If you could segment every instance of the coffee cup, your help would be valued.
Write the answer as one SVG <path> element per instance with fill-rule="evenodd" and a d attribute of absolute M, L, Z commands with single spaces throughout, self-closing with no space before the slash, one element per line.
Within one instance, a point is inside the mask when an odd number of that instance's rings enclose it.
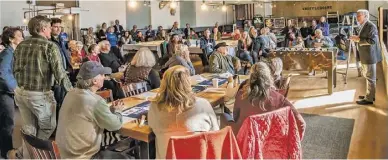
<path fill-rule="evenodd" d="M 218 88 L 218 80 L 219 82 L 218 78 L 213 78 L 212 80 L 213 86 L 214 88 Z"/>

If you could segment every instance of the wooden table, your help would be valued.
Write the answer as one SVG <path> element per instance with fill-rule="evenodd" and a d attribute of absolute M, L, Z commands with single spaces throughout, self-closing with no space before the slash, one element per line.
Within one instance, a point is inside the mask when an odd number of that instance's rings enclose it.
<path fill-rule="evenodd" d="M 328 80 L 328 93 L 331 94 L 333 93 L 333 89 L 336 85 L 337 62 L 336 58 L 337 50 L 336 48 L 324 49 L 314 49 L 306 48 L 302 50 L 298 50 L 289 48 L 278 48 L 270 53 L 270 58 L 278 57 L 282 59 L 283 63 L 283 69 L 293 71 L 304 70 L 308 70 L 308 68 L 312 68 L 316 70 L 322 70 L 327 71 L 328 75 L 327 74 Z"/>
<path fill-rule="evenodd" d="M 153 141 L 155 139 L 155 135 L 153 133 L 151 129 L 148 125 L 145 125 L 141 127 L 138 126 L 138 124 L 129 122 L 129 123 L 124 124 L 120 130 L 120 134 L 124 135 L 122 136 L 127 136 L 140 141 L 140 158 L 143 159 L 147 159 L 150 157 L 148 149 L 149 145 L 149 143 Z M 204 92 L 200 92 L 195 95 L 197 96 L 206 99 L 210 102 L 213 107 L 215 107 L 223 103 L 225 94 L 223 93 Z M 132 97 L 128 97 L 123 99 L 124 104 L 125 108 L 131 108 L 141 103 L 146 102 L 146 100 L 136 98 Z M 206 73 L 201 75 L 205 78 L 209 80 L 211 76 L 212 78 L 212 74 Z M 247 75 L 240 75 L 240 78 L 241 82 L 249 78 Z M 221 84 L 220 88 L 225 88 L 226 90 L 226 83 L 222 85 Z M 155 89 L 148 92 L 157 92 L 158 90 L 159 89 Z"/>

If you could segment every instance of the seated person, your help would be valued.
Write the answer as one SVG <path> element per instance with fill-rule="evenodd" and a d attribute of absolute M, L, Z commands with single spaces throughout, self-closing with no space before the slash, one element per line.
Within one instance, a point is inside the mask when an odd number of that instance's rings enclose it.
<path fill-rule="evenodd" d="M 312 47 L 317 48 L 328 48 L 333 47 L 333 43 L 330 37 L 326 36 L 323 36 L 322 30 L 318 29 L 316 30 L 315 31 L 315 37 L 312 41 Z"/>
<path fill-rule="evenodd" d="M 241 69 L 241 65 L 239 59 L 228 54 L 227 46 L 229 46 L 224 42 L 223 42 L 216 44 L 214 53 L 210 56 L 209 60 L 210 64 L 210 72 L 213 73 L 224 73 L 228 72 L 232 74 L 233 74 L 237 73 L 235 72 Z"/>
<path fill-rule="evenodd" d="M 55 140 L 58 146 L 61 158 L 68 159 L 90 159 L 94 158 L 99 159 L 115 159 L 126 158 L 119 153 L 100 149 L 104 129 L 111 131 L 116 131 L 120 129 L 122 125 L 122 117 L 120 113 L 122 109 L 122 105 L 116 105 L 109 106 L 103 98 L 96 94 L 96 91 L 102 87 L 105 78 L 105 74 L 110 74 L 111 72 L 110 68 L 104 67 L 100 63 L 90 61 L 83 64 L 78 75 L 78 80 L 75 89 L 68 92 L 63 102 L 59 115 L 58 125 Z"/>
<path fill-rule="evenodd" d="M 198 97 L 196 97 L 191 88 L 190 75 L 189 71 L 184 67 L 179 65 L 168 69 L 164 74 L 159 92 L 159 93 L 151 104 L 148 114 L 148 124 L 152 129 L 156 136 L 156 159 L 162 159 L 166 157 L 168 142 L 171 136 L 181 136 L 195 133 L 196 132 L 203 132 L 220 130 L 217 118 L 210 103 L 205 99 Z"/>
<path fill-rule="evenodd" d="M 167 35 L 165 30 L 162 29 L 164 28 L 160 28 L 160 29 L 156 36 L 156 40 L 167 40 L 165 39 L 169 36 Z"/>
<path fill-rule="evenodd" d="M 240 40 L 238 40 L 238 46 L 237 57 L 242 60 L 247 61 L 251 64 L 253 64 L 253 60 L 252 57 L 250 53 L 252 45 L 252 40 L 249 36 L 247 31 L 244 31 L 242 35 Z"/>
<path fill-rule="evenodd" d="M 189 35 L 188 35 L 187 39 L 198 39 L 198 36 L 194 30 L 191 30 Z"/>
<path fill-rule="evenodd" d="M 101 61 L 101 64 L 105 67 L 109 67 L 111 68 L 113 73 L 119 72 L 119 69 L 121 65 L 121 63 L 119 59 L 111 50 L 110 44 L 109 41 L 105 40 L 99 42 L 100 50 L 101 53 L 98 55 Z"/>
<path fill-rule="evenodd" d="M 69 49 L 71 53 L 71 64 L 73 68 L 77 68 L 81 65 L 82 61 L 82 57 L 81 53 L 82 47 L 78 47 L 77 45 L 77 41 L 73 40 L 72 39 L 69 43 Z"/>
<path fill-rule="evenodd" d="M 251 55 L 253 59 L 253 63 L 255 63 L 259 61 L 259 55 L 264 56 L 262 57 L 267 57 L 267 54 L 265 50 L 264 49 L 264 43 L 262 38 L 257 35 L 257 30 L 253 28 L 250 32 L 251 36 L 250 36 L 252 40 L 252 46 Z"/>
<path fill-rule="evenodd" d="M 121 45 L 127 44 L 131 44 L 133 41 L 132 36 L 129 31 L 125 31 L 123 37 L 121 37 Z"/>
<path fill-rule="evenodd" d="M 126 69 L 124 73 L 124 83 L 126 84 L 142 82 L 147 82 L 147 89 L 149 90 L 159 88 L 160 84 L 160 80 L 159 73 L 152 68 L 153 67 L 155 66 L 156 62 L 154 54 L 149 50 L 149 48 L 144 47 L 137 51 L 137 52 L 130 63 Z"/>
<path fill-rule="evenodd" d="M 181 44 L 182 44 L 182 42 L 180 36 L 177 34 L 173 34 L 171 37 L 170 41 L 167 45 L 167 54 L 166 56 L 170 57 L 174 55 L 177 47 Z"/>
<path fill-rule="evenodd" d="M 177 49 L 177 50 L 173 56 L 168 60 L 162 68 L 164 68 L 161 70 L 167 70 L 165 69 L 170 68 L 177 65 L 181 65 L 185 67 L 189 70 L 190 74 L 191 75 L 195 75 L 195 69 L 190 59 L 190 53 L 187 46 L 185 45 L 180 44 Z"/>
<path fill-rule="evenodd" d="M 305 45 L 303 38 L 301 37 L 297 37 L 296 40 L 296 44 L 291 47 L 293 48 L 300 49 L 305 48 L 305 47 L 304 43 Z"/>
<path fill-rule="evenodd" d="M 138 31 L 140 32 L 137 32 L 137 33 L 133 40 L 137 42 L 137 43 L 141 42 L 145 42 L 145 38 L 142 33 L 143 32 Z"/>
<path fill-rule="evenodd" d="M 216 47 L 215 40 L 211 37 L 210 33 L 211 34 L 209 29 L 207 29 L 204 31 L 204 35 L 200 40 L 200 47 L 202 50 L 203 54 L 198 55 L 201 57 L 201 58 L 203 66 L 205 66 L 209 65 L 208 57 L 213 53 L 214 49 L 215 45 Z"/>
<path fill-rule="evenodd" d="M 251 67 L 250 78 L 246 81 L 242 83 L 239 87 L 237 94 L 235 98 L 235 102 L 233 110 L 233 115 L 234 123 L 230 123 L 235 134 L 237 134 L 244 120 L 248 117 L 253 115 L 260 114 L 268 112 L 284 107 L 290 106 L 293 112 L 297 122 L 299 131 L 303 136 L 305 129 L 306 125 L 304 119 L 290 102 L 282 95 L 275 90 L 274 86 L 274 82 L 272 77 L 271 72 L 267 64 L 263 62 L 258 62 Z"/>
<path fill-rule="evenodd" d="M 281 87 L 282 89 L 282 75 L 283 67 L 283 63 L 281 59 L 282 58 L 277 57 L 276 58 L 272 58 L 270 62 L 269 67 L 270 67 L 274 82 L 276 88 L 280 89 Z M 303 38 L 302 41 L 303 43 Z"/>
<path fill-rule="evenodd" d="M 214 27 L 216 28 L 213 28 L 213 32 L 211 36 L 215 41 L 220 41 L 222 36 L 221 32 L 218 31 L 218 28 Z"/>
<path fill-rule="evenodd" d="M 83 62 L 90 61 L 94 61 L 100 63 L 101 63 L 100 59 L 98 55 L 100 54 L 100 46 L 96 44 L 92 44 L 89 48 L 88 50 L 89 54 L 89 55 L 84 58 Z"/>
<path fill-rule="evenodd" d="M 233 33 L 232 34 L 233 40 L 240 40 L 241 36 L 242 36 L 239 29 L 235 29 Z"/>

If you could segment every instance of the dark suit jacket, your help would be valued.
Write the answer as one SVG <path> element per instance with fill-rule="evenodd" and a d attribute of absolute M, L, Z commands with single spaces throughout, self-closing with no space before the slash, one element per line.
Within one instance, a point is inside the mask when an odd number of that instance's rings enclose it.
<path fill-rule="evenodd" d="M 114 27 L 114 30 L 115 34 L 118 34 L 116 35 L 120 34 L 121 35 L 122 34 L 124 30 L 122 26 L 123 25 L 119 25 L 119 27 L 117 27 L 117 25 L 112 26 Z"/>
<path fill-rule="evenodd" d="M 189 33 L 188 32 L 188 28 L 186 28 L 185 27 L 184 32 L 186 38 L 191 34 Z M 194 29 L 190 27 L 190 31 L 192 31 Z"/>
<path fill-rule="evenodd" d="M 358 35 L 359 35 L 360 39 L 359 43 L 357 43 L 358 49 L 358 55 L 362 64 L 375 64 L 381 61 L 382 59 L 381 50 L 378 36 L 378 32 L 376 26 L 372 22 L 368 21 L 367 21 L 362 29 Z"/>
<path fill-rule="evenodd" d="M 62 58 L 66 58 L 65 59 L 66 64 L 63 64 L 65 70 L 68 71 L 71 69 L 72 69 L 70 58 L 70 57 L 67 50 L 65 46 L 65 44 L 62 38 L 59 35 L 59 41 L 57 41 L 52 35 L 51 40 L 51 41 L 55 43 L 58 47 L 60 51 L 61 55 Z"/>

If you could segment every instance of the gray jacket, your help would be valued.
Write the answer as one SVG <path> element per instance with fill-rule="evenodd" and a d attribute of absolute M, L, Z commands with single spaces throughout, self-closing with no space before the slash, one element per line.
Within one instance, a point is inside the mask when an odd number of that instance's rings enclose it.
<path fill-rule="evenodd" d="M 361 31 L 360 30 L 358 36 L 359 34 L 360 39 L 359 43 L 357 43 L 358 52 L 358 56 L 362 64 L 375 64 L 381 61 L 382 59 L 381 50 L 379 42 L 378 33 L 376 26 L 372 22 L 368 21 L 366 22 L 365 22 L 364 26 Z"/>
<path fill-rule="evenodd" d="M 240 63 L 238 58 L 230 55 L 223 55 L 217 51 L 215 51 L 210 57 L 209 64 L 210 62 L 210 72 L 213 73 L 224 73 L 228 72 L 232 74 L 235 74 L 235 70 L 234 65 L 236 63 Z"/>
<path fill-rule="evenodd" d="M 177 65 L 181 65 L 185 67 L 190 71 L 190 75 L 195 75 L 195 69 L 192 63 L 192 62 L 187 61 L 183 58 L 179 56 L 173 55 L 175 56 L 170 57 L 168 61 L 167 61 L 163 67 L 163 69 L 169 68 Z"/>

